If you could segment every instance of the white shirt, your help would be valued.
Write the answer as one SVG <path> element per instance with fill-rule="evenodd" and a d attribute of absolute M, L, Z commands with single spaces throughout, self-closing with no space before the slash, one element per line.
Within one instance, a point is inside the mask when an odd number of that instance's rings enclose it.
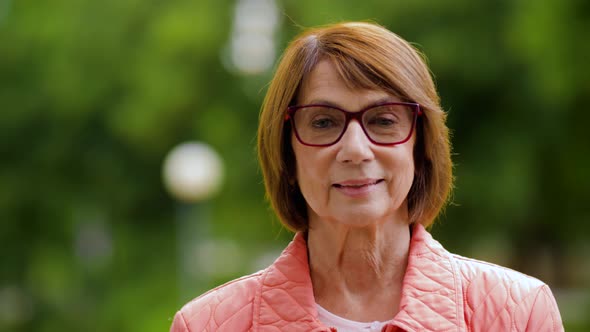
<path fill-rule="evenodd" d="M 380 332 L 384 326 L 391 321 L 380 322 L 378 321 L 368 322 L 361 322 L 349 320 L 336 315 L 328 311 L 316 303 L 318 314 L 318 318 L 325 326 L 336 328 L 338 332 Z"/>

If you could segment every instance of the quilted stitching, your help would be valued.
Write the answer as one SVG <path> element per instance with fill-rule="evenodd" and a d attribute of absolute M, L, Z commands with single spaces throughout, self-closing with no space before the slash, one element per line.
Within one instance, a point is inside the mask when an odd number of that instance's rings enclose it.
<path fill-rule="evenodd" d="M 555 301 L 547 286 L 540 281 L 536 279 L 506 268 L 485 262 L 454 255 L 453 256 L 460 266 L 461 275 L 466 285 L 464 289 L 465 303 L 465 318 L 472 331 L 564 331 Z M 545 288 L 548 292 L 541 296 L 539 295 Z M 543 298 L 539 302 L 537 298 Z"/>
<path fill-rule="evenodd" d="M 254 274 L 232 281 L 216 288 L 204 294 L 185 305 L 177 314 L 171 327 L 171 331 L 232 331 L 232 332 L 249 330 L 251 326 L 252 308 L 251 304 L 254 297 L 254 291 L 259 283 L 258 280 L 262 273 L 259 272 Z"/>
<path fill-rule="evenodd" d="M 394 319 L 394 323 L 398 322 L 408 330 L 423 331 L 456 331 L 460 328 L 463 316 L 457 305 L 462 303 L 460 284 L 456 279 L 452 262 L 450 257 L 438 242 L 434 241 L 422 227 L 418 226 L 414 230 L 411 242 L 408 265 L 404 279 L 400 311 Z"/>
<path fill-rule="evenodd" d="M 422 331 L 564 331 L 557 306 L 549 288 L 538 280 L 502 267 L 448 253 L 422 226 L 416 225 L 413 232 L 399 312 L 391 323 L 384 327 L 383 332 Z M 292 242 L 278 259 L 266 270 L 231 282 L 217 288 L 188 303 L 176 314 L 171 328 L 172 332 L 231 331 L 282 332 L 289 331 L 335 332 L 318 321 L 307 259 L 306 243 L 302 234 L 297 234 Z"/>
<path fill-rule="evenodd" d="M 298 234 L 293 242 L 266 272 L 261 286 L 260 313 L 258 320 L 260 331 L 272 331 L 267 326 L 279 327 L 281 331 L 326 330 L 316 319 L 317 315 L 307 260 L 307 249 L 302 234 Z"/>

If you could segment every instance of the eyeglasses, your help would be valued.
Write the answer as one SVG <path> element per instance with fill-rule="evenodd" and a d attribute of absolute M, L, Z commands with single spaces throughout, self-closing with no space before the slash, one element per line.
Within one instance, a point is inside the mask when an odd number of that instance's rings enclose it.
<path fill-rule="evenodd" d="M 371 142 L 378 145 L 390 146 L 404 143 L 410 139 L 418 118 L 422 113 L 420 105 L 416 103 L 400 102 L 392 102 L 373 105 L 356 112 L 352 112 L 333 106 L 318 104 L 314 104 L 288 107 L 287 114 L 285 120 L 290 120 L 297 138 L 302 144 L 310 146 L 329 146 L 339 142 L 352 118 L 357 120 L 364 132 Z"/>

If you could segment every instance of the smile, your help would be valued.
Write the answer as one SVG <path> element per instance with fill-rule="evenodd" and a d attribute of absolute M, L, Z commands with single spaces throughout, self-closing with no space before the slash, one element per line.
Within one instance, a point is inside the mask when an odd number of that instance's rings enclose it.
<path fill-rule="evenodd" d="M 384 181 L 383 179 L 366 179 L 364 180 L 358 180 L 346 181 L 339 183 L 333 184 L 333 188 L 334 188 L 340 193 L 346 196 L 353 198 L 357 198 L 366 197 L 379 187 L 377 185 Z"/>
<path fill-rule="evenodd" d="M 337 188 L 361 188 L 361 187 L 374 185 L 378 183 L 383 182 L 383 179 L 379 179 L 373 180 L 374 179 L 371 179 L 367 180 L 351 180 L 345 181 L 338 183 L 334 183 L 333 186 Z"/>
<path fill-rule="evenodd" d="M 337 183 L 333 184 L 334 187 L 339 188 L 360 188 L 375 185 L 379 183 L 385 181 L 382 179 L 378 179 L 376 180 L 355 180 L 345 181 L 341 183 Z"/>

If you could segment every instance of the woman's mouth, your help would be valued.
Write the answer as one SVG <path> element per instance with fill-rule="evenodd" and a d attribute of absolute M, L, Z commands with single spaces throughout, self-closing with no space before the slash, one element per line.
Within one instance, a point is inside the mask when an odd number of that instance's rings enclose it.
<path fill-rule="evenodd" d="M 385 179 L 364 179 L 362 180 L 349 180 L 333 184 L 333 187 L 342 193 L 348 196 L 356 197 L 365 195 L 369 193 L 375 189 L 379 183 L 383 182 Z"/>

